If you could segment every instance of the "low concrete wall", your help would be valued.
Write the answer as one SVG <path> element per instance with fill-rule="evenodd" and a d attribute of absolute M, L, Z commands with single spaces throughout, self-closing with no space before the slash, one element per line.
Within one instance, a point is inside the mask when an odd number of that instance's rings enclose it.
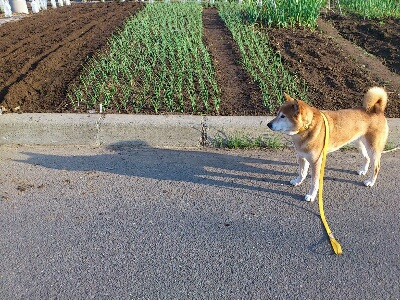
<path fill-rule="evenodd" d="M 284 143 L 290 143 L 290 137 L 272 132 L 267 127 L 267 123 L 274 117 L 214 116 L 166 115 L 151 116 L 143 115 L 120 115 L 114 114 L 110 115 L 90 114 L 27 114 L 5 114 L 0 116 L 0 144 L 65 145 L 91 145 L 96 146 L 100 145 L 127 144 L 139 146 L 161 147 L 162 148 L 199 147 L 206 137 L 208 142 L 217 139 L 230 137 L 236 134 L 253 138 L 261 136 L 276 136 Z M 389 142 L 396 146 L 400 145 L 400 119 L 388 119 L 390 129 Z"/>

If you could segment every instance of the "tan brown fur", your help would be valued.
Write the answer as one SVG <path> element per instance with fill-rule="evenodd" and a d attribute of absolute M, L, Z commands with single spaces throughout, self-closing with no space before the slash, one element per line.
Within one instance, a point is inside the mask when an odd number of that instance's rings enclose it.
<path fill-rule="evenodd" d="M 387 94 L 382 88 L 373 87 L 364 95 L 363 107 L 336 111 L 323 111 L 329 123 L 330 135 L 328 146 L 328 152 L 332 152 L 353 141 L 362 153 L 364 159 L 363 167 L 357 172 L 362 175 L 366 174 L 370 161 L 374 167 L 371 177 L 363 183 L 367 186 L 372 186 L 375 182 L 380 166 L 380 157 L 386 143 L 388 132 L 387 122 L 384 113 L 387 102 Z M 292 136 L 295 148 L 298 155 L 299 169 L 299 176 L 290 183 L 296 186 L 305 179 L 309 164 L 312 169 L 312 179 L 311 190 L 306 196 L 306 201 L 314 201 L 318 190 L 320 170 L 325 133 L 325 126 L 320 111 L 300 100 L 294 99 L 285 93 L 286 102 L 280 109 L 276 118 L 267 124 L 272 130 L 284 132 Z"/>

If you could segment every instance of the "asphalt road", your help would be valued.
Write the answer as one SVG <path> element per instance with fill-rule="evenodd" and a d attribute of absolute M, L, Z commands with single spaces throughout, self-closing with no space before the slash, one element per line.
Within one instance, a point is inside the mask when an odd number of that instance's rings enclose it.
<path fill-rule="evenodd" d="M 301 187 L 293 187 L 288 184 L 297 171 L 294 151 L 271 151 L 180 150 L 145 148 L 132 149 L 119 144 L 106 148 L 67 146 L 4 146 L 0 147 L 1 178 L 0 203 L 0 299 L 311 299 L 399 299 L 400 273 L 400 201 L 399 188 L 400 152 L 383 154 L 381 173 L 374 188 L 367 188 L 362 185 L 362 178 L 355 173 L 361 162 L 357 152 L 336 152 L 328 156 L 325 183 L 325 212 L 330 226 L 342 245 L 344 255 L 334 256 L 319 218 L 318 203 L 307 203 L 302 200 L 309 187 L 309 178 Z"/>

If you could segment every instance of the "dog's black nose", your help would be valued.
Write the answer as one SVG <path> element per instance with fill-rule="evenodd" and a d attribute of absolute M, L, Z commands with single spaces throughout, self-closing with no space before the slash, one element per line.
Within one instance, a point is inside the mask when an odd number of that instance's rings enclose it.
<path fill-rule="evenodd" d="M 272 129 L 272 122 L 271 122 L 266 125 L 271 129 Z"/>

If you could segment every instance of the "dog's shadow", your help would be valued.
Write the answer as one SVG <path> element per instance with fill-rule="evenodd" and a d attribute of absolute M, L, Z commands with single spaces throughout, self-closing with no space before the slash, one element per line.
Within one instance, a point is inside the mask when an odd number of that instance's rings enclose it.
<path fill-rule="evenodd" d="M 229 154 L 225 152 L 168 149 L 154 148 L 147 146 L 141 141 L 115 143 L 107 147 L 109 151 L 103 154 L 91 155 L 73 155 L 69 156 L 24 152 L 29 158 L 19 161 L 28 164 L 41 166 L 52 169 L 76 171 L 97 171 L 128 176 L 133 176 L 163 180 L 198 183 L 199 184 L 258 191 L 291 197 L 296 200 L 303 201 L 303 195 L 286 191 L 289 185 L 289 181 L 297 176 L 297 163 L 274 160 L 269 160 L 251 157 Z M 326 176 L 325 180 L 341 181 L 361 185 L 361 183 L 350 180 Z M 131 145 L 139 143 L 142 147 L 132 149 Z M 345 172 L 350 171 L 327 168 L 327 170 Z"/>
<path fill-rule="evenodd" d="M 28 157 L 20 162 L 52 169 L 76 171 L 97 171 L 128 176 L 133 176 L 163 180 L 198 183 L 199 184 L 259 191 L 288 196 L 298 200 L 302 199 L 301 195 L 285 191 L 278 188 L 283 185 L 287 186 L 290 179 L 296 177 L 296 163 L 271 160 L 227 154 L 226 152 L 166 149 L 145 147 L 131 149 L 130 145 L 138 143 L 134 141 L 114 144 L 108 147 L 107 153 L 92 155 L 75 155 L 65 156 L 28 152 L 24 152 Z M 265 188 L 268 185 L 276 188 Z M 139 143 L 143 146 L 143 142 Z M 266 182 L 269 184 L 261 184 Z"/>

